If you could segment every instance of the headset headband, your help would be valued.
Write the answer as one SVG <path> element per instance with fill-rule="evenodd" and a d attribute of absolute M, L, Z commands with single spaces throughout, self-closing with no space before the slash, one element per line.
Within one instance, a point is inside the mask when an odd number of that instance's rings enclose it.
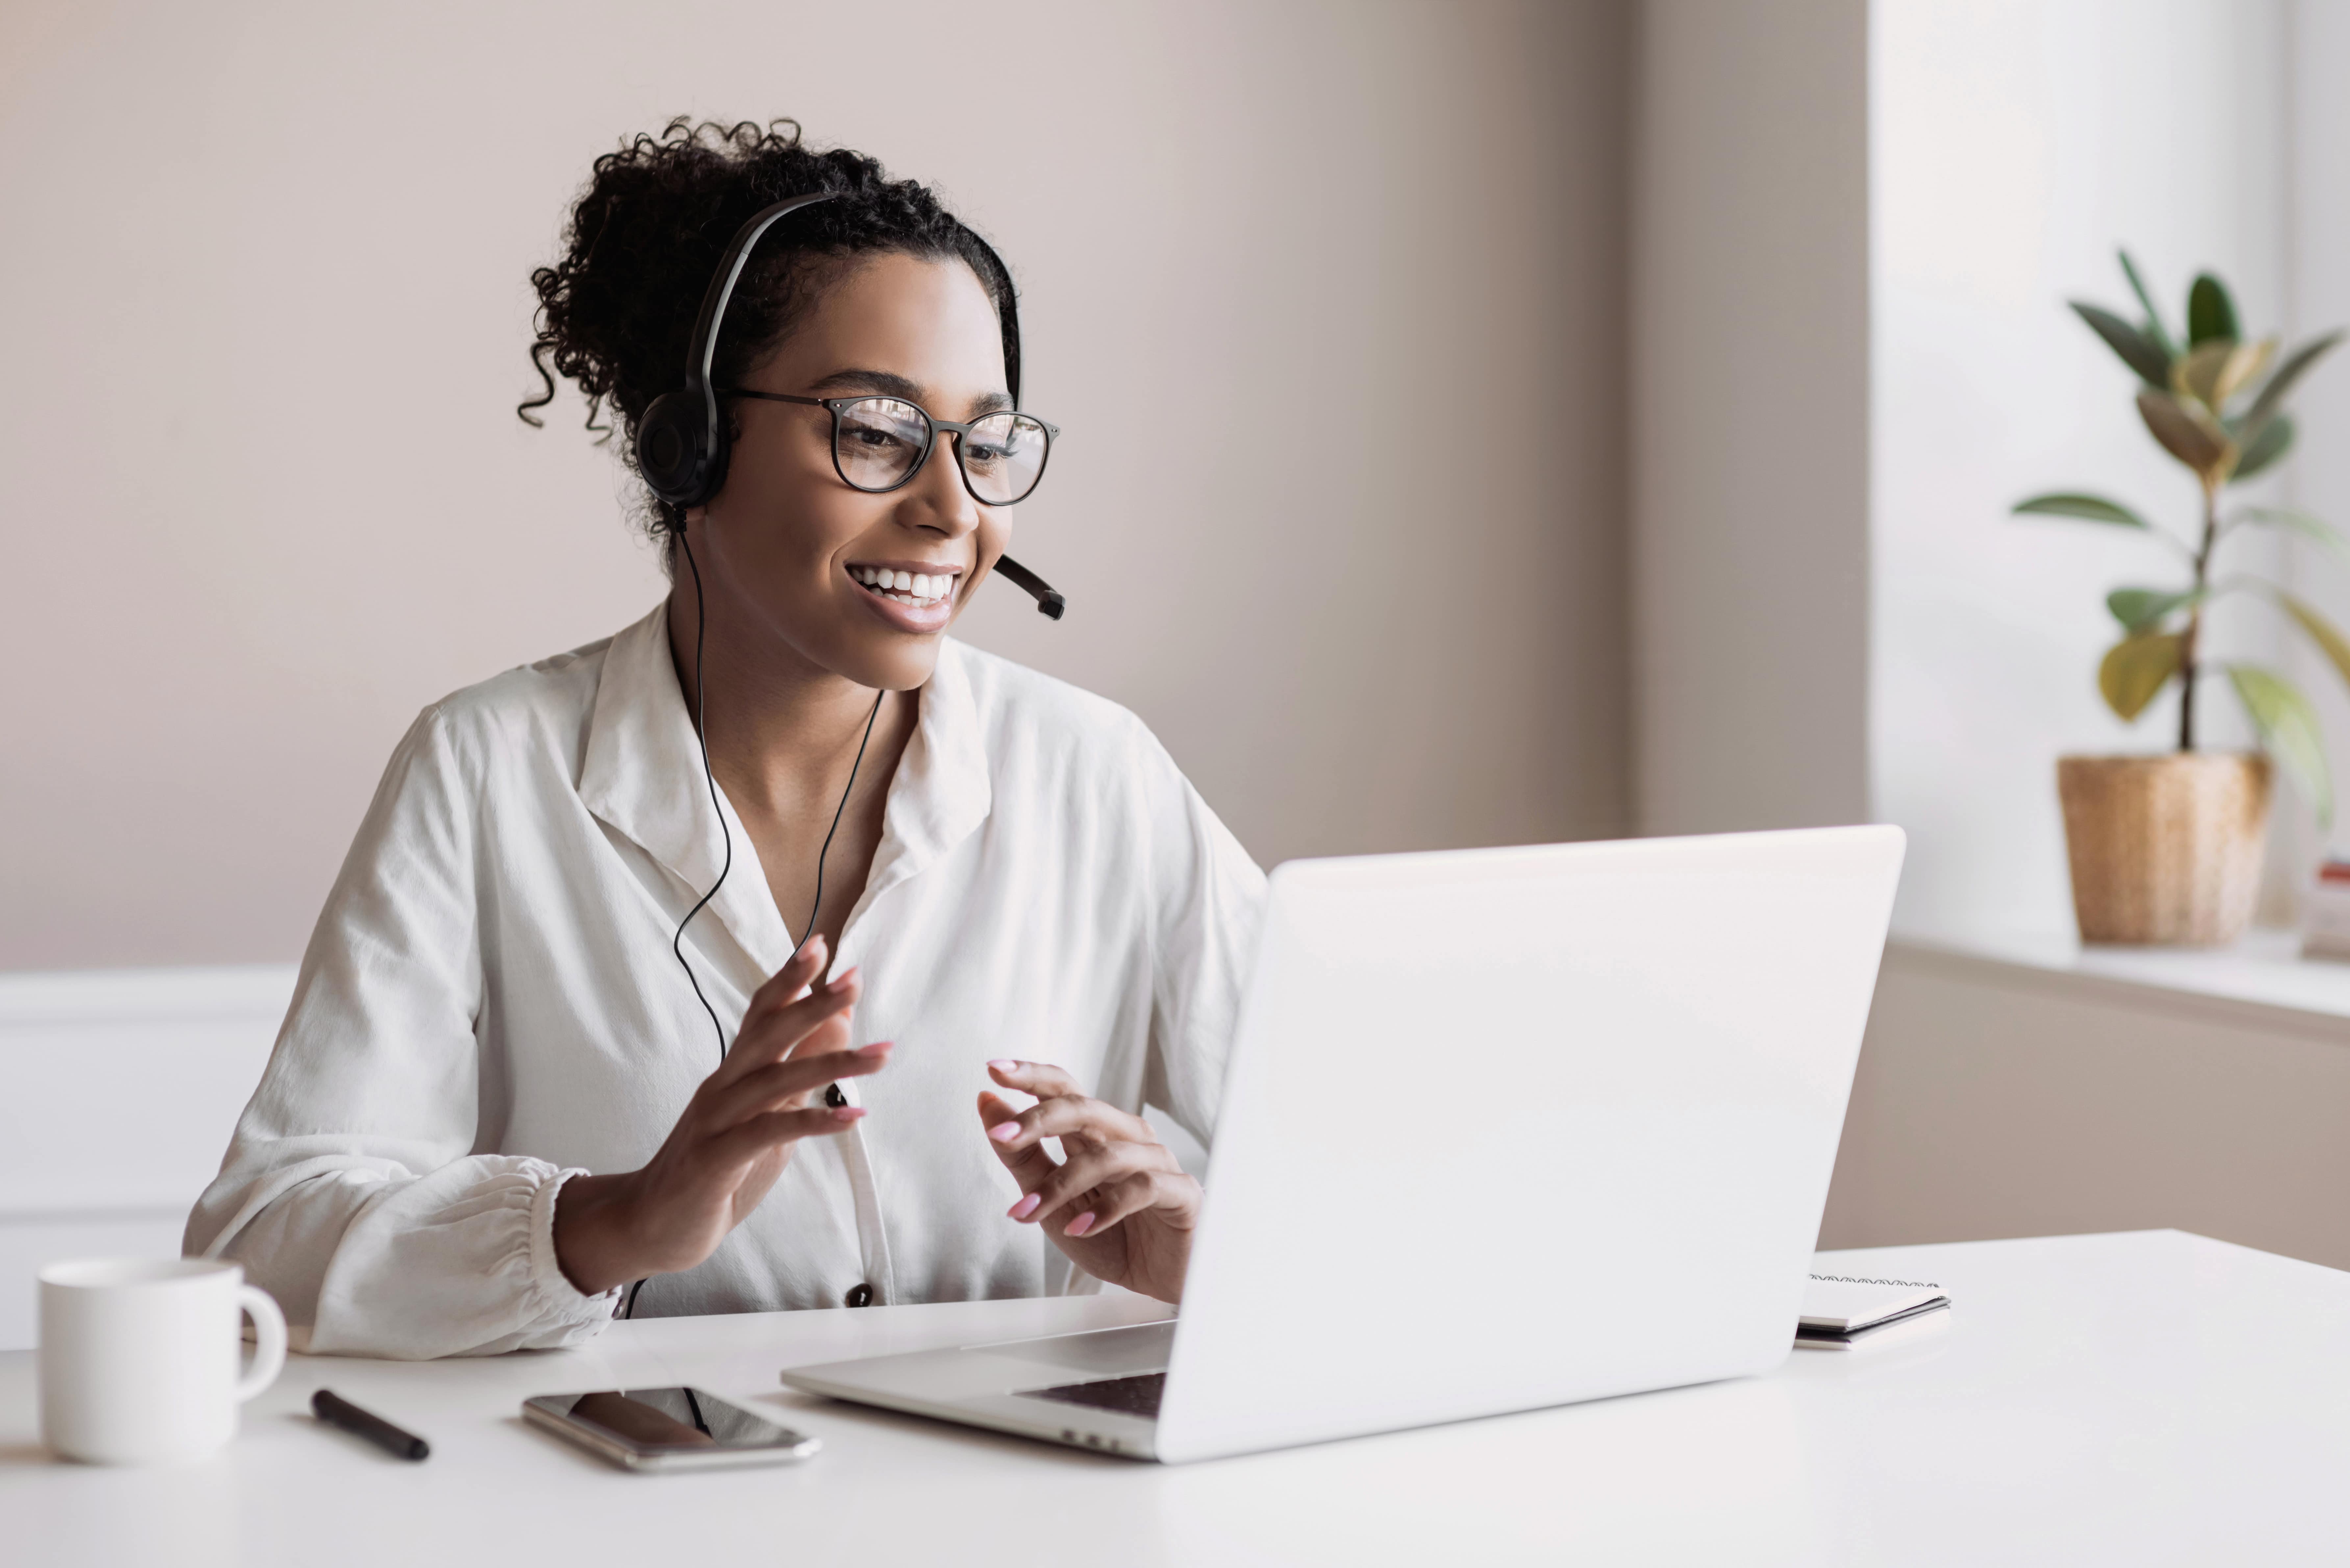
<path fill-rule="evenodd" d="M 699 311 L 689 353 L 686 389 L 700 392 L 710 438 L 714 444 L 718 437 L 720 409 L 711 378 L 719 327 L 754 245 L 775 223 L 794 211 L 831 199 L 833 192 L 818 192 L 787 199 L 762 210 L 738 231 L 712 276 Z"/>

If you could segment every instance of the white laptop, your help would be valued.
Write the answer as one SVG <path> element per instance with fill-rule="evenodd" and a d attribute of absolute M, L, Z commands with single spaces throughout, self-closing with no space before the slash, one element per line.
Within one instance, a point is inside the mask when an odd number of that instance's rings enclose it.
<path fill-rule="evenodd" d="M 1277 868 L 1230 1069 L 1180 1317 L 1097 1332 L 790 1368 L 782 1381 L 806 1391 L 1140 1459 L 1183 1462 L 1766 1372 L 1789 1355 L 1904 852 L 1898 827 L 1861 827 L 1292 862 Z"/>

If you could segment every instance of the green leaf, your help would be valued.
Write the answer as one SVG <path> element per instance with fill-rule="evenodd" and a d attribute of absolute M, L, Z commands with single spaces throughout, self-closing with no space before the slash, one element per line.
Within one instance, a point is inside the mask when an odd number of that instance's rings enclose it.
<path fill-rule="evenodd" d="M 2240 335 L 2234 306 L 2222 282 L 2209 272 L 2199 275 L 2191 286 L 2189 303 L 2188 327 L 2190 348 L 2217 338 L 2237 338 Z"/>
<path fill-rule="evenodd" d="M 2268 753 L 2315 812 L 2322 826 L 2331 826 L 2333 800 L 2330 774 L 2316 715 L 2306 699 L 2294 686 L 2271 671 L 2254 665 L 2227 665 L 2227 671 Z"/>
<path fill-rule="evenodd" d="M 2266 372 L 2274 360 L 2282 340 L 2272 336 L 2240 346 L 2222 372 L 2214 392 L 2221 403 L 2230 400 Z"/>
<path fill-rule="evenodd" d="M 2337 329 L 2297 348 L 2272 373 L 2243 419 L 2247 437 L 2256 437 L 2268 421 L 2279 412 L 2283 400 L 2300 378 L 2319 359 L 2341 342 L 2345 336 L 2345 329 Z"/>
<path fill-rule="evenodd" d="M 2121 587 L 2109 594 L 2106 604 L 2126 631 L 2134 634 L 2151 629 L 2164 618 L 2207 597 L 2208 589 L 2176 591 Z"/>
<path fill-rule="evenodd" d="M 2232 514 L 2232 520 L 2286 529 L 2336 550 L 2350 555 L 2350 537 L 2327 522 L 2310 514 L 2292 508 L 2247 507 Z"/>
<path fill-rule="evenodd" d="M 2235 443 L 2208 413 L 2164 392 L 2142 387 L 2136 400 L 2147 426 L 2160 444 L 2208 483 L 2230 470 L 2238 458 Z"/>
<path fill-rule="evenodd" d="M 2054 493 L 2031 497 L 2013 505 L 2012 514 L 2054 515 L 2149 530 L 2151 525 L 2129 509 L 2115 502 L 2093 494 L 2074 493 Z"/>
<path fill-rule="evenodd" d="M 2240 343 L 2232 339 L 2213 339 L 2192 351 L 2185 361 L 2174 368 L 2174 379 L 2216 414 L 2222 411 L 2227 402 L 2264 370 L 2276 351 L 2277 341 L 2272 337 L 2251 343 Z"/>
<path fill-rule="evenodd" d="M 2279 414 L 2267 421 L 2242 452 L 2230 475 L 2231 482 L 2246 480 L 2263 471 L 2283 456 L 2292 445 L 2295 433 L 2293 421 L 2289 415 Z"/>
<path fill-rule="evenodd" d="M 2118 253 L 2121 267 L 2146 316 L 2144 333 L 2167 358 L 2175 358 L 2176 351 L 2151 296 L 2128 253 L 2124 249 Z"/>
<path fill-rule="evenodd" d="M 2126 637 L 2106 654 L 2098 671 L 2099 691 L 2112 710 L 2126 722 L 2135 721 L 2160 691 L 2180 671 L 2184 639 L 2176 634 L 2141 633 Z"/>
<path fill-rule="evenodd" d="M 2163 359 L 2170 359 L 2179 353 L 2171 345 L 2171 333 L 2162 326 L 2162 313 L 2155 309 L 2155 296 L 2146 291 L 2146 280 L 2138 276 L 2138 264 L 2129 258 L 2129 252 L 2119 252 L 2122 258 L 2122 276 L 2129 280 L 2129 293 L 2138 296 L 2138 308 L 2146 311 L 2146 335 L 2147 340 L 2161 350 Z"/>
<path fill-rule="evenodd" d="M 2212 339 L 2193 348 L 2185 358 L 2173 364 L 2170 391 L 2178 398 L 2191 397 L 2201 401 L 2217 412 L 2220 405 L 2212 390 L 2239 345 L 2231 338 Z"/>
<path fill-rule="evenodd" d="M 2275 597 L 2285 611 L 2327 658 L 2346 685 L 2350 685 L 2350 640 L 2325 617 L 2308 603 L 2287 592 L 2276 589 Z"/>
<path fill-rule="evenodd" d="M 2168 390 L 2170 385 L 2171 356 L 2143 333 L 2109 311 L 2076 300 L 2070 306 L 2123 361 L 2148 385 Z"/>

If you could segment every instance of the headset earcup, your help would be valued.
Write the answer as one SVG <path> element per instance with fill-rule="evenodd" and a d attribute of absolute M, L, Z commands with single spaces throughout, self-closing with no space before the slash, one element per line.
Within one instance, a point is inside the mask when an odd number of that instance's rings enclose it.
<path fill-rule="evenodd" d="M 706 502 L 723 476 L 723 455 L 710 452 L 708 411 L 702 398 L 694 391 L 669 392 L 652 402 L 639 421 L 636 444 L 637 469 L 657 498 L 676 506 L 691 506 Z"/>

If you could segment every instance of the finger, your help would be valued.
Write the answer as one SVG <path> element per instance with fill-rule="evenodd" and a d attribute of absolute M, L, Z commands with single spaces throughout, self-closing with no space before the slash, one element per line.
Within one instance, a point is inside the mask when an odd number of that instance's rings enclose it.
<path fill-rule="evenodd" d="M 1060 1067 L 1048 1064 L 997 1059 L 987 1063 L 991 1076 L 999 1084 L 1044 1099 L 1082 1094 L 1082 1087 L 1074 1077 Z"/>
<path fill-rule="evenodd" d="M 862 992 L 858 971 L 852 970 L 798 1000 L 747 1014 L 726 1061 L 712 1077 L 727 1082 L 808 1049 L 809 1036 L 828 1021 L 849 1012 Z"/>
<path fill-rule="evenodd" d="M 712 1131 L 724 1129 L 749 1117 L 773 1110 L 800 1108 L 791 1102 L 820 1090 L 834 1081 L 877 1073 L 885 1065 L 892 1044 L 884 1041 L 852 1051 L 798 1058 L 757 1071 L 713 1091 L 698 1108 L 702 1127 Z"/>
<path fill-rule="evenodd" d="M 1027 1147 L 1047 1137 L 1076 1138 L 1093 1144 L 1145 1143 L 1156 1146 L 1158 1140 L 1146 1121 L 1091 1097 L 1071 1096 L 1042 1100 L 1008 1121 L 990 1126 L 989 1137 L 1008 1149 Z"/>
<path fill-rule="evenodd" d="M 1072 1217 L 1063 1233 L 1077 1237 L 1100 1236 L 1128 1217 L 1153 1209 L 1188 1210 L 1196 1206 L 1199 1191 L 1196 1182 L 1180 1171 L 1149 1170 L 1138 1173 L 1104 1185 L 1092 1194 L 1088 1210 Z"/>
<path fill-rule="evenodd" d="M 824 1019 L 800 1039 L 796 1044 L 774 1054 L 774 1064 L 812 1060 L 820 1056 L 849 1052 L 852 1041 L 852 1013 L 841 1012 Z"/>
<path fill-rule="evenodd" d="M 1139 1172 L 1160 1169 L 1148 1146 L 1120 1144 L 1075 1156 L 1061 1165 L 1014 1208 L 1010 1216 L 1025 1223 L 1045 1220 L 1076 1201 L 1094 1198 L 1096 1189 Z M 1085 1206 L 1095 1209 L 1095 1202 L 1088 1200 Z"/>
<path fill-rule="evenodd" d="M 837 992 L 844 989 L 861 970 L 856 965 L 826 981 L 821 974 L 825 956 L 820 950 L 813 961 L 788 964 L 754 992 L 745 1007 L 744 1023 L 759 1022 L 814 995 Z"/>
<path fill-rule="evenodd" d="M 806 942 L 754 992 L 746 1007 L 746 1018 L 764 1006 L 777 1005 L 799 998 L 821 977 L 829 956 L 824 938 L 816 934 Z"/>
<path fill-rule="evenodd" d="M 744 1120 L 700 1147 L 702 1158 L 722 1167 L 745 1164 L 777 1146 L 811 1137 L 833 1135 L 847 1131 L 868 1113 L 861 1107 L 815 1106 L 804 1109 L 769 1113 Z"/>
<path fill-rule="evenodd" d="M 747 1007 L 743 1023 L 743 1033 L 763 1032 L 810 1013 L 822 1013 L 844 999 L 853 1002 L 861 992 L 861 968 L 852 967 L 817 986 L 804 989 L 798 994 L 786 996 L 779 990 Z"/>
<path fill-rule="evenodd" d="M 815 993 L 781 1013 L 771 1013 L 763 1023 L 746 1025 L 737 1033 L 720 1066 L 704 1081 L 706 1086 L 718 1089 L 780 1062 L 848 1048 L 849 1021 L 857 998 L 853 991 L 845 994 Z"/>
<path fill-rule="evenodd" d="M 1024 1195 L 1032 1193 L 1060 1164 L 1037 1143 L 1015 1149 L 990 1138 L 990 1146 L 1016 1179 Z M 983 1091 L 977 1098 L 983 1127 L 996 1127 L 1010 1122 L 1016 1126 L 1015 1114 L 1009 1104 L 992 1093 Z"/>

